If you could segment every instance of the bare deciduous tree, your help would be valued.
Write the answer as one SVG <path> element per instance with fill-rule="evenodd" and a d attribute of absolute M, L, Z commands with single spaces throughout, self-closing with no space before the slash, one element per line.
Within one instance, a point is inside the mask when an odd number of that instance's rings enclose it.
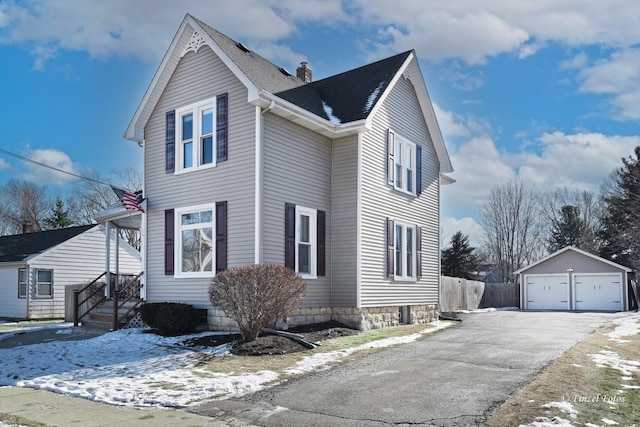
<path fill-rule="evenodd" d="M 306 282 L 293 271 L 280 265 L 272 264 L 258 264 L 231 268 L 216 275 L 212 280 L 209 290 L 210 300 L 213 306 L 223 310 L 225 314 L 237 322 L 245 341 L 254 341 L 263 327 L 299 307 L 306 292 Z"/>
<path fill-rule="evenodd" d="M 542 242 L 542 229 L 538 213 L 538 206 L 540 197 L 537 191 L 517 181 L 512 181 L 492 188 L 488 201 L 480 209 L 481 220 L 485 235 L 485 249 L 496 266 L 502 282 L 510 282 L 514 280 L 513 272 L 538 258 L 543 253 L 544 249 Z"/>
<path fill-rule="evenodd" d="M 22 232 L 25 224 L 31 227 L 32 231 L 39 231 L 46 227 L 44 221 L 53 205 L 53 199 L 48 193 L 47 188 L 33 183 L 11 179 L 2 188 L 0 192 L 0 221 L 2 224 L 1 228 L 4 234 L 17 234 Z"/>

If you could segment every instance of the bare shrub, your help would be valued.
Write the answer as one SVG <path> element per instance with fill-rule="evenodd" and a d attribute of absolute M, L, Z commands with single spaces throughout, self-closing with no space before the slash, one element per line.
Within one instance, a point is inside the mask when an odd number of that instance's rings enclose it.
<path fill-rule="evenodd" d="M 286 313 L 299 307 L 306 292 L 306 282 L 293 271 L 283 266 L 274 264 L 260 264 L 232 268 L 217 274 L 211 283 L 209 290 L 210 300 L 213 306 L 223 310 L 225 314 L 237 322 L 244 341 L 254 341 L 262 328 L 270 322 L 286 315 Z"/>

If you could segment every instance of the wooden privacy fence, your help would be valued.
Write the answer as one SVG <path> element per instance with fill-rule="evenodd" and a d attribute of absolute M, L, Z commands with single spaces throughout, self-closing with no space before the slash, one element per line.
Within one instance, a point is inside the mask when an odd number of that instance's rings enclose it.
<path fill-rule="evenodd" d="M 441 276 L 440 299 L 440 308 L 441 312 L 464 310 L 493 307 L 497 308 L 502 307 L 519 307 L 519 287 L 514 283 L 487 283 L 459 278 Z"/>

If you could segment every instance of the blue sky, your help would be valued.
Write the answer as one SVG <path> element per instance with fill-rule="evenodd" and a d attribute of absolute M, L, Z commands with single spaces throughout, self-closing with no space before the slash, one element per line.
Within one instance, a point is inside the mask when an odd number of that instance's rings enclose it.
<path fill-rule="evenodd" d="M 235 1 L 73 0 L 0 1 L 0 148 L 76 173 L 98 173 L 107 180 L 114 179 L 113 172 L 124 167 L 142 168 L 142 150 L 122 136 L 184 14 L 191 14 L 293 72 L 300 61 L 308 61 L 316 80 L 410 49 L 415 49 L 454 165 L 456 184 L 442 188 L 442 216 L 443 242 L 459 228 L 478 246 L 482 238 L 478 210 L 493 186 L 518 177 L 544 191 L 564 187 L 597 192 L 604 178 L 640 145 L 640 5 L 636 0 L 521 0 L 513 3 L 500 0 L 397 0 L 392 4 L 386 0 L 239 0 Z M 13 178 L 49 185 L 52 191 L 64 194 L 73 186 L 74 178 L 41 168 L 0 153 L 0 185 Z"/>

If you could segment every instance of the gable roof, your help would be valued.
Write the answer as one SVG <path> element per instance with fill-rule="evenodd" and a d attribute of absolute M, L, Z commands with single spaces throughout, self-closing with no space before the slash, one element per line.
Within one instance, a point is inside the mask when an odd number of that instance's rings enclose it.
<path fill-rule="evenodd" d="M 37 232 L 6 236 L 0 236 L 0 263 L 7 262 L 16 262 L 25 261 L 36 255 L 40 254 L 90 229 L 99 226 L 95 224 L 78 226 L 60 229 Z"/>
<path fill-rule="evenodd" d="M 377 109 L 399 79 L 403 76 L 412 82 L 440 164 L 440 173 L 447 173 L 453 170 L 426 86 L 414 51 L 409 51 L 330 77 L 307 84 L 244 46 L 188 14 L 183 20 L 128 127 L 123 136 L 142 145 L 144 138 L 144 127 L 183 55 L 190 50 L 196 51 L 204 44 L 208 45 L 248 90 L 248 102 L 259 106 L 328 137 L 333 137 L 365 131 L 372 128 L 371 120 Z"/>
<path fill-rule="evenodd" d="M 529 265 L 514 272 L 515 274 L 519 274 L 529 269 L 561 254 L 568 251 L 572 251 L 595 260 L 603 263 L 623 270 L 627 272 L 633 271 L 629 268 L 608 260 L 572 246 L 567 246 Z"/>

